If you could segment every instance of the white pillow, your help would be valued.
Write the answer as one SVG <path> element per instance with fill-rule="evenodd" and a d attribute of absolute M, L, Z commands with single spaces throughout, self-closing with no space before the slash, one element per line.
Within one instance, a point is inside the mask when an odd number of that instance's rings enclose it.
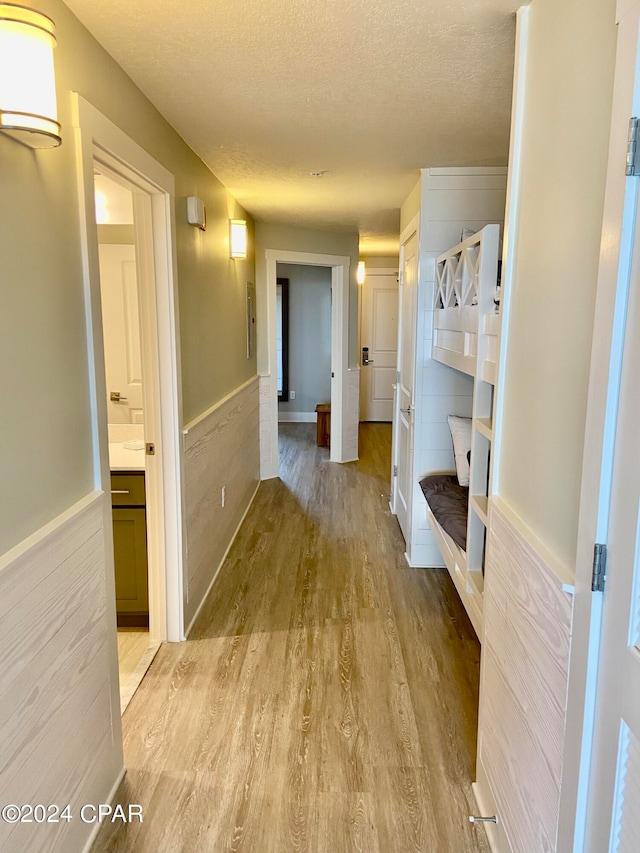
<path fill-rule="evenodd" d="M 470 469 L 468 455 L 471 448 L 471 419 L 462 417 L 449 415 L 447 419 L 452 437 L 457 475 L 460 486 L 469 486 Z"/>

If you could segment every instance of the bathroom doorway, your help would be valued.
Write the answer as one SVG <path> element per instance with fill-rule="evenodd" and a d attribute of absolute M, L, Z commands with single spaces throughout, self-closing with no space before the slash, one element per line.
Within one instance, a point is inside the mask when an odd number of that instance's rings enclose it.
<path fill-rule="evenodd" d="M 140 253 L 137 249 L 133 191 L 124 177 L 96 161 L 94 167 L 95 207 L 98 242 L 101 305 L 112 511 L 119 681 L 122 713 L 143 678 L 162 642 L 150 634 L 149 558 L 154 559 L 153 548 L 149 549 L 148 532 L 159 521 L 155 518 L 158 509 L 153 500 L 147 501 L 147 451 L 150 440 L 148 424 L 145 433 L 144 376 L 157 369 L 153 363 L 149 364 L 149 352 L 143 348 L 140 315 L 138 260 Z"/>

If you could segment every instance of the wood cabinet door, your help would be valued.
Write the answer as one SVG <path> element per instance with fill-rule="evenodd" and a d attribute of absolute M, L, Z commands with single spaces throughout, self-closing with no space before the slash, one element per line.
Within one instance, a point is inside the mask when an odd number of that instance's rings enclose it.
<path fill-rule="evenodd" d="M 114 554 L 116 595 L 116 609 L 118 614 L 148 614 L 149 607 L 148 596 L 146 525 L 145 508 L 129 508 L 113 507 Z"/>

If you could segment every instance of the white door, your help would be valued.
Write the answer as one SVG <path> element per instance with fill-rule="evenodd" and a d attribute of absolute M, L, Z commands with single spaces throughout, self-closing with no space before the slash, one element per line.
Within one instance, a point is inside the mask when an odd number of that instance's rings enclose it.
<path fill-rule="evenodd" d="M 108 423 L 143 423 L 142 382 L 142 371 L 135 246 L 126 244 L 104 244 L 99 246 L 99 254 L 107 393 Z"/>
<path fill-rule="evenodd" d="M 596 718 L 590 789 L 590 808 L 591 824 L 587 831 L 588 847 L 590 851 L 635 851 L 640 849 L 640 449 L 638 441 L 638 425 L 640 421 L 640 395 L 638 385 L 638 369 L 640 365 L 640 231 L 639 218 L 636 222 L 635 244 L 624 346 L 614 461 L 608 543 L 607 573 L 603 604 L 603 616 L 597 690 Z"/>
<path fill-rule="evenodd" d="M 398 276 L 396 271 L 369 271 L 361 288 L 362 300 L 361 335 L 361 372 L 360 421 L 393 421 L 393 387 L 396 380 L 398 325 Z"/>
<path fill-rule="evenodd" d="M 417 250 L 418 246 L 417 235 L 415 232 L 401 248 L 401 271 L 399 308 L 400 316 L 398 343 L 398 367 L 399 377 L 397 387 L 398 408 L 396 414 L 397 449 L 396 462 L 397 471 L 395 495 L 395 508 L 397 517 L 406 542 L 410 540 L 412 481 L 414 390 L 418 259 Z"/>

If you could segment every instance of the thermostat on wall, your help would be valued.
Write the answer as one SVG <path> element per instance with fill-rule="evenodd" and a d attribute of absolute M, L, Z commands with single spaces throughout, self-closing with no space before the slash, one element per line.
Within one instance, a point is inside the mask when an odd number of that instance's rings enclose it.
<path fill-rule="evenodd" d="M 189 196 L 187 199 L 187 219 L 189 224 L 199 227 L 202 231 L 206 230 L 206 209 L 203 201 L 197 197 L 193 196 Z"/>

